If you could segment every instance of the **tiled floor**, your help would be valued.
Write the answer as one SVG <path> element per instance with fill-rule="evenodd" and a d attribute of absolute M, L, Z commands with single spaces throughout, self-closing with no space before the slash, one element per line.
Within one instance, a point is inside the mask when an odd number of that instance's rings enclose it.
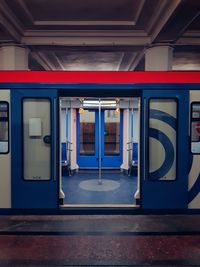
<path fill-rule="evenodd" d="M 65 215 L 61 216 L 2 216 L 0 222 L 0 266 L 71 266 L 153 266 L 157 267 L 184 266 L 200 266 L 200 216 L 188 215 L 165 215 L 167 216 L 139 215 L 126 216 L 118 215 L 107 216 L 105 215 L 80 215 L 68 216 Z"/>
<path fill-rule="evenodd" d="M 62 180 L 62 188 L 65 194 L 64 204 L 135 204 L 134 195 L 137 189 L 137 177 L 133 176 L 129 176 L 118 171 L 110 172 L 112 171 L 103 171 L 102 176 L 102 180 L 104 183 L 104 179 L 112 181 L 119 183 L 119 187 L 113 190 L 105 191 L 98 191 L 86 190 L 80 187 L 80 183 L 87 180 L 98 179 L 98 171 L 92 171 L 86 172 L 88 171 L 80 172 L 76 173 L 71 176 L 64 176 Z"/>

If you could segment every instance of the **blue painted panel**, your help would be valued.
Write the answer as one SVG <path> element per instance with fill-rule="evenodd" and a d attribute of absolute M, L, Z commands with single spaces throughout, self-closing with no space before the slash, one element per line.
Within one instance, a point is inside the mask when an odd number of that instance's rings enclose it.
<path fill-rule="evenodd" d="M 56 161 L 58 162 L 59 155 L 58 154 L 58 148 L 55 152 L 54 142 L 51 143 L 51 179 L 47 181 L 32 181 L 23 179 L 23 169 L 24 165 L 23 160 L 23 129 L 22 102 L 23 98 L 46 98 L 50 99 L 51 103 L 51 132 L 52 140 L 54 140 L 54 128 L 56 129 L 58 137 L 58 124 L 57 126 L 58 118 L 58 100 L 56 106 L 56 115 L 57 119 L 55 123 L 54 118 L 54 101 L 57 97 L 57 91 L 55 90 L 49 92 L 44 90 L 37 91 L 35 90 L 15 90 L 11 92 L 11 110 L 12 122 L 11 126 L 12 136 L 12 152 L 11 165 L 12 187 L 12 208 L 19 209 L 38 209 L 43 208 L 47 209 L 58 208 L 58 163 L 54 171 L 54 153 L 56 153 Z M 59 145 L 58 138 L 56 138 L 56 143 L 57 149 Z M 53 176 L 56 174 L 56 177 Z"/>
<path fill-rule="evenodd" d="M 127 90 L 130 92 L 130 96 L 133 96 L 133 90 L 137 92 L 137 97 L 144 90 L 172 90 L 172 91 L 177 90 L 189 90 L 186 88 L 190 88 L 190 90 L 199 90 L 199 83 L 131 83 L 121 84 L 117 83 L 101 84 L 91 84 L 83 83 L 85 84 L 76 83 L 78 84 L 72 83 L 59 83 L 59 87 L 60 95 L 65 95 L 73 90 L 84 90 L 85 95 L 92 90 L 96 92 L 97 90 L 101 90 L 101 96 L 110 96 L 109 89 L 120 92 L 123 90 Z M 24 90 L 31 89 L 41 89 L 54 90 L 58 88 L 58 83 L 0 83 L 0 89 L 26 89 Z M 99 94 L 96 95 L 99 97 Z"/>
<path fill-rule="evenodd" d="M 187 200 L 188 190 L 187 186 L 188 180 L 188 166 L 189 162 L 188 155 L 189 141 L 188 137 L 189 129 L 188 117 L 189 111 L 189 93 L 187 90 L 183 91 L 160 91 L 153 90 L 143 92 L 142 102 L 141 141 L 141 198 L 142 208 L 163 209 L 187 209 Z M 176 154 L 177 161 L 176 172 L 176 180 L 159 180 L 159 177 L 168 172 L 169 168 L 173 162 L 175 152 L 173 147 L 166 134 L 155 129 L 148 129 L 149 125 L 148 126 L 149 117 L 162 120 L 176 130 L 177 137 Z M 149 155 L 148 146 L 149 136 L 158 139 L 163 145 L 165 153 L 165 159 L 159 170 L 149 173 Z M 159 113 L 154 110 L 149 111 L 149 103 L 150 99 L 171 99 L 169 98 L 177 99 L 177 120 L 169 116 L 169 114 Z"/>

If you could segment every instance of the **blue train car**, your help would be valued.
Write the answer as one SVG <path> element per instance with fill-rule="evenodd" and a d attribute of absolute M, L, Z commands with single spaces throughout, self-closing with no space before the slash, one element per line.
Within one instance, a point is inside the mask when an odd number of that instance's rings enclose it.
<path fill-rule="evenodd" d="M 91 209 L 128 210 L 132 212 L 165 211 L 192 211 L 200 209 L 200 77 L 199 72 L 56 72 L 0 71 L 0 211 L 29 211 L 38 210 L 42 212 L 50 210 L 57 213 L 74 209 L 81 210 L 86 208 Z"/>

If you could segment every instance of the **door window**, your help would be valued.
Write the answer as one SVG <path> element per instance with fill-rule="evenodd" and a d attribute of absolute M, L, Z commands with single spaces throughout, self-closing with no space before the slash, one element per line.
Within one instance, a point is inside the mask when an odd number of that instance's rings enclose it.
<path fill-rule="evenodd" d="M 28 99 L 24 98 L 23 101 L 23 144 L 24 166 L 24 180 L 49 180 L 51 176 L 51 166 L 50 162 L 51 158 L 51 138 L 50 134 L 51 130 L 50 113 L 50 99 L 33 99 L 35 98 Z"/>
<path fill-rule="evenodd" d="M 95 111 L 85 110 L 83 112 L 79 113 L 80 115 L 80 155 L 91 156 L 95 155 Z"/>
<path fill-rule="evenodd" d="M 104 113 L 104 154 L 107 155 L 119 155 L 120 153 L 120 112 L 116 112 L 115 110 L 105 110 Z"/>
<path fill-rule="evenodd" d="M 192 103 L 191 110 L 191 152 L 195 154 L 200 154 L 200 103 Z"/>
<path fill-rule="evenodd" d="M 149 104 L 149 174 L 148 176 L 150 180 L 176 180 L 176 166 L 177 158 L 176 154 L 177 150 L 177 103 L 175 99 L 150 99 Z"/>
<path fill-rule="evenodd" d="M 9 116 L 8 114 L 9 106 L 7 102 L 1 101 L 0 104 L 0 154 L 5 154 L 9 152 Z"/>

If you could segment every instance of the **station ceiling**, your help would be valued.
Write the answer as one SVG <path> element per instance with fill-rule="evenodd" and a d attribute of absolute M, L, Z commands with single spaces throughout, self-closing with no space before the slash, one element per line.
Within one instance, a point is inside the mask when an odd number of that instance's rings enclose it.
<path fill-rule="evenodd" d="M 121 70 L 125 71 L 144 70 L 144 60 L 145 50 L 149 47 L 155 45 L 170 45 L 174 47 L 173 70 L 200 70 L 200 0 L 0 0 L 0 46 L 13 43 L 26 46 L 30 49 L 29 58 L 29 68 L 33 70 L 112 70 L 116 71 Z"/>

